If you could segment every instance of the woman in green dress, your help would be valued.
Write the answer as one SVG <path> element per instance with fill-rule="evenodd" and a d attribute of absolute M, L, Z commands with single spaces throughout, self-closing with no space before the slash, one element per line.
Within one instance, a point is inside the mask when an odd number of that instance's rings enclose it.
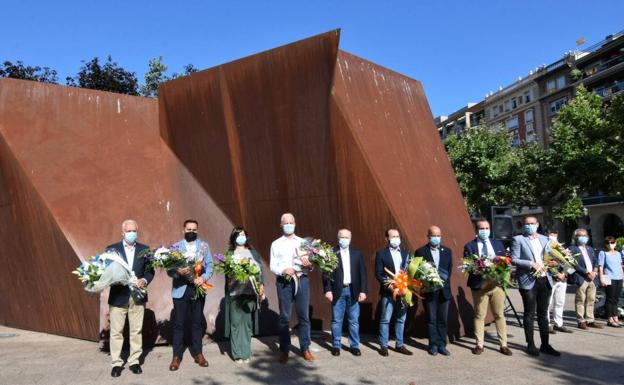
<path fill-rule="evenodd" d="M 259 286 L 260 290 L 255 289 L 250 282 L 241 283 L 226 276 L 225 289 L 225 337 L 230 339 L 232 357 L 236 363 L 248 363 L 251 356 L 251 340 L 252 334 L 259 334 L 258 316 L 259 302 L 264 299 L 264 295 L 261 256 L 249 243 L 246 230 L 242 227 L 235 227 L 232 231 L 230 236 L 228 253 L 232 253 L 235 260 L 247 260 L 248 263 L 255 264 L 260 268 Z"/>

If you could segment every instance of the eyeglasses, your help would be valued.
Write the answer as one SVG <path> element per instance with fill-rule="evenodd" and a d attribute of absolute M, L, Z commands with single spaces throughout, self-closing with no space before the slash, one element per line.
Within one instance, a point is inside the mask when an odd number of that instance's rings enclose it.
<path fill-rule="evenodd" d="M 613 243 L 613 245 L 617 243 L 615 242 L 608 242 L 608 244 L 612 245 Z"/>

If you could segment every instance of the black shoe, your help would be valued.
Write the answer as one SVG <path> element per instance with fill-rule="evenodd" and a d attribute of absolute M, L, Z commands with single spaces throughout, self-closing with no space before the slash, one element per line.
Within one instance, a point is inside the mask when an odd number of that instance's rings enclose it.
<path fill-rule="evenodd" d="M 383 347 L 379 350 L 379 354 L 384 357 L 387 357 L 388 355 L 388 349 L 387 347 Z"/>
<path fill-rule="evenodd" d="M 450 356 L 451 353 L 445 348 L 447 347 L 438 347 L 438 352 L 443 355 L 446 356 Z"/>
<path fill-rule="evenodd" d="M 562 325 L 561 327 L 555 325 L 553 328 L 553 330 L 565 333 L 573 333 L 573 331 L 566 327 Z"/>
<path fill-rule="evenodd" d="M 338 348 L 332 347 L 331 350 L 331 354 L 334 356 L 340 356 L 340 348 Z"/>
<path fill-rule="evenodd" d="M 361 352 L 359 348 L 350 348 L 350 351 L 352 355 L 357 356 L 361 356 Z"/>
<path fill-rule="evenodd" d="M 134 364 L 129 367 L 130 371 L 135 374 L 141 374 L 142 372 L 142 370 L 139 364 Z"/>
<path fill-rule="evenodd" d="M 433 345 L 431 346 L 429 346 L 427 351 L 430 355 L 434 356 L 438 354 L 438 350 L 437 346 Z"/>
<path fill-rule="evenodd" d="M 562 354 L 556 350 L 550 345 L 542 345 L 539 351 L 542 353 L 558 357 L 559 356 Z"/>
<path fill-rule="evenodd" d="M 111 377 L 118 377 L 120 376 L 122 371 L 122 367 L 120 366 L 116 366 L 112 368 L 111 373 Z"/>
<path fill-rule="evenodd" d="M 400 346 L 402 347 L 395 348 L 396 352 L 407 355 L 412 355 L 413 353 L 406 348 L 404 347 L 406 346 Z"/>
<path fill-rule="evenodd" d="M 537 349 L 535 345 L 529 345 L 526 350 L 526 353 L 532 356 L 539 356 L 540 352 L 541 351 Z"/>

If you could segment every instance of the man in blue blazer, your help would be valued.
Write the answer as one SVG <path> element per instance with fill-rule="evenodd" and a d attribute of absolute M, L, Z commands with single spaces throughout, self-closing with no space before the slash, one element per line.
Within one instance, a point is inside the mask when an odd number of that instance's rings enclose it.
<path fill-rule="evenodd" d="M 540 352 L 555 356 L 561 355 L 549 343 L 549 329 L 547 313 L 553 283 L 551 275 L 547 273 L 543 258 L 543 254 L 549 240 L 546 236 L 537 233 L 539 223 L 536 217 L 528 216 L 523 219 L 524 227 L 524 234 L 515 236 L 512 241 L 511 251 L 512 263 L 517 267 L 516 274 L 520 293 L 522 297 L 524 310 L 523 320 L 528 354 L 534 356 L 538 356 Z M 533 333 L 536 308 L 541 342 L 541 346 L 539 350 L 535 346 Z M 553 267 L 557 266 L 557 262 L 551 261 L 548 266 Z"/>
<path fill-rule="evenodd" d="M 338 233 L 338 245 L 334 248 L 339 264 L 332 274 L 323 274 L 323 284 L 325 296 L 332 304 L 332 321 L 331 326 L 333 343 L 331 352 L 335 357 L 340 355 L 342 331 L 345 309 L 348 315 L 349 329 L 349 342 L 350 352 L 356 356 L 360 356 L 361 352 L 359 348 L 359 322 L 360 308 L 359 303 L 366 300 L 368 291 L 367 286 L 367 277 L 364 257 L 360 251 L 351 246 L 351 232 L 347 229 L 341 229 Z"/>
<path fill-rule="evenodd" d="M 415 252 L 415 256 L 421 256 L 428 262 L 435 266 L 441 279 L 444 281 L 443 287 L 425 294 L 425 305 L 428 323 L 427 323 L 429 343 L 428 352 L 431 356 L 439 353 L 446 356 L 451 355 L 446 347 L 447 333 L 447 322 L 449 302 L 452 296 L 450 285 L 450 280 L 453 263 L 451 250 L 441 244 L 442 231 L 437 225 L 429 227 L 427 235 L 429 240 L 428 244 L 424 245 Z"/>
<path fill-rule="evenodd" d="M 129 287 L 125 285 L 111 285 L 108 299 L 110 322 L 110 349 L 112 364 L 111 377 L 119 377 L 122 370 L 123 361 L 121 354 L 123 343 L 123 330 L 128 317 L 129 330 L 130 353 L 127 360 L 130 370 L 135 374 L 141 374 L 142 371 L 139 360 L 142 353 L 142 330 L 145 307 L 147 300 L 147 294 L 143 297 L 132 295 Z M 138 232 L 138 225 L 136 221 L 129 219 L 122 222 L 122 241 L 108 246 L 105 250 L 113 250 L 123 257 L 138 279 L 136 285 L 140 288 L 144 288 L 150 283 L 154 276 L 153 270 L 147 267 L 146 259 L 141 256 L 150 247 L 137 242 Z"/>
<path fill-rule="evenodd" d="M 208 242 L 197 238 L 198 230 L 198 221 L 189 218 L 183 225 L 184 238 L 172 246 L 197 262 L 202 261 L 202 275 L 193 279 L 193 272 L 188 268 L 180 268 L 166 272 L 172 277 L 173 319 L 173 357 L 169 368 L 172 372 L 179 368 L 185 348 L 184 343 L 184 329 L 186 317 L 190 311 L 191 329 L 191 343 L 189 350 L 196 363 L 200 366 L 205 367 L 209 365 L 202 352 L 202 339 L 204 334 L 203 323 L 203 311 L 206 297 L 195 295 L 196 287 L 203 284 L 213 275 L 213 260 Z"/>
<path fill-rule="evenodd" d="M 597 288 L 594 282 L 598 271 L 598 258 L 593 248 L 588 245 L 589 239 L 588 233 L 586 229 L 580 228 L 574 231 L 573 238 L 574 245 L 570 246 L 570 251 L 575 254 L 578 262 L 575 266 L 575 272 L 569 276 L 568 282 L 577 286 L 575 294 L 575 308 L 578 327 L 581 329 L 594 328 L 600 329 L 603 327 L 596 323 L 594 317 L 594 306 Z"/>
<path fill-rule="evenodd" d="M 379 337 L 380 341 L 380 355 L 387 357 L 388 353 L 389 326 L 393 313 L 396 312 L 395 329 L 396 342 L 395 343 L 395 350 L 400 353 L 408 355 L 413 355 L 403 344 L 404 327 L 407 313 L 407 306 L 402 303 L 400 299 L 394 300 L 392 296 L 392 288 L 385 285 L 388 275 L 383 269 L 386 268 L 393 273 L 397 273 L 400 270 L 404 270 L 408 262 L 409 252 L 401 247 L 401 240 L 399 231 L 393 227 L 385 231 L 387 246 L 377 252 L 375 258 L 375 276 L 380 284 L 380 294 L 381 298 L 380 303 L 381 310 L 380 315 Z"/>
<path fill-rule="evenodd" d="M 475 317 L 474 322 L 476 344 L 472 351 L 473 354 L 480 355 L 484 350 L 484 321 L 487 314 L 488 304 L 491 308 L 495 318 L 496 328 L 500 345 L 500 352 L 505 355 L 513 355 L 507 344 L 506 321 L 504 311 L 506 295 L 502 288 L 490 282 L 486 282 L 480 275 L 469 274 L 467 284 L 471 288 L 473 296 Z M 475 223 L 477 233 L 477 237 L 469 242 L 464 247 L 464 258 L 473 258 L 473 256 L 486 256 L 491 257 L 507 255 L 504 245 L 499 241 L 490 237 L 490 223 L 484 218 L 479 218 Z"/>

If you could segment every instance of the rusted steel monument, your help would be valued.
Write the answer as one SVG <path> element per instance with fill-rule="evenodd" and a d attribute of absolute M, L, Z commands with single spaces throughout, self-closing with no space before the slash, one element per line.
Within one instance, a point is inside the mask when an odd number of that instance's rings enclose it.
<path fill-rule="evenodd" d="M 224 251 L 231 227 L 244 224 L 252 242 L 264 258 L 268 301 L 262 310 L 262 332 L 275 333 L 278 313 L 274 279 L 268 268 L 270 242 L 280 236 L 279 219 L 283 211 L 296 214 L 298 234 L 335 242 L 337 229 L 345 227 L 353 231 L 353 245 L 366 254 L 370 296 L 362 308 L 361 327 L 364 332 L 376 330 L 378 285 L 373 276 L 374 252 L 384 246 L 384 230 L 391 225 L 400 228 L 404 244 L 412 250 L 426 243 L 426 229 L 434 223 L 443 229 L 443 244 L 453 249 L 454 258 L 459 264 L 463 244 L 474 235 L 455 177 L 436 129 L 421 83 L 338 49 L 339 31 L 333 31 L 167 82 L 160 87 L 158 100 L 10 79 L 0 79 L 0 245 L 0 293 L 0 324 L 96 341 L 107 326 L 106 294 L 99 296 L 86 293 L 70 272 L 82 260 L 121 238 L 121 220 L 132 217 L 139 222 L 139 240 L 154 247 L 181 239 L 182 220 L 193 217 L 200 222 L 200 237 L 208 240 L 214 252 Z M 149 342 L 167 335 L 171 309 L 170 278 L 159 272 L 151 285 L 144 335 Z M 453 276 L 454 296 L 449 313 L 449 330 L 453 337 L 472 329 L 472 313 L 463 276 L 457 269 Z M 218 335 L 222 316 L 223 278 L 215 274 L 205 307 L 208 330 Z M 329 329 L 331 307 L 323 297 L 320 276 L 312 273 L 312 328 Z M 426 335 L 421 303 L 411 315 L 411 335 Z"/>

